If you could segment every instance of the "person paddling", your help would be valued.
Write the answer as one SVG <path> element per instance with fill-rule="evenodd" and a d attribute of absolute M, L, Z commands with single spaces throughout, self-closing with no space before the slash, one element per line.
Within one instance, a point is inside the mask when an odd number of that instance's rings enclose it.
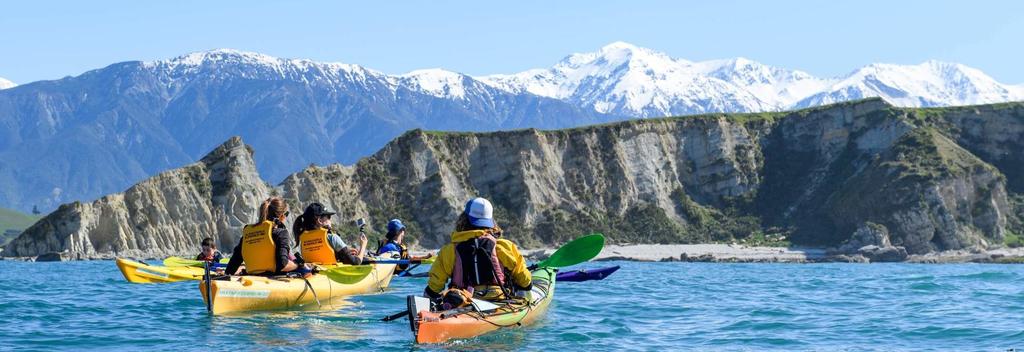
<path fill-rule="evenodd" d="M 365 257 L 367 238 L 360 228 L 360 245 L 358 249 L 349 248 L 339 235 L 333 232 L 331 216 L 337 213 L 327 209 L 323 204 L 314 202 L 307 206 L 303 214 L 296 219 L 293 225 L 293 231 L 296 236 L 296 241 L 299 245 L 301 258 L 307 263 L 330 265 L 340 262 L 345 264 L 356 265 L 362 264 Z"/>
<path fill-rule="evenodd" d="M 241 239 L 234 249 L 226 269 L 227 273 L 236 273 L 244 262 L 246 274 L 277 274 L 295 271 L 303 267 L 290 258 L 290 236 L 284 223 L 289 213 L 287 203 L 280 197 L 267 198 L 261 205 L 259 212 L 259 223 L 243 226 Z"/>
<path fill-rule="evenodd" d="M 429 273 L 428 285 L 424 291 L 424 295 L 434 301 L 456 307 L 468 304 L 470 297 L 487 300 L 500 300 L 512 295 L 518 297 L 528 297 L 532 286 L 532 279 L 525 260 L 514 243 L 502 237 L 502 231 L 493 219 L 493 209 L 491 203 L 483 198 L 475 198 L 466 203 L 465 208 L 457 220 L 455 230 L 451 235 L 451 241 L 442 248 Z M 442 292 L 450 279 L 449 290 Z"/>
<path fill-rule="evenodd" d="M 422 256 L 411 256 L 407 247 L 403 243 L 406 232 L 406 226 L 402 223 L 400 219 L 391 219 L 387 225 L 387 233 L 384 240 L 376 252 L 377 256 L 382 256 L 386 253 L 392 253 L 397 254 L 399 259 L 412 260 L 423 260 L 433 257 L 432 253 Z M 409 264 L 399 264 L 395 273 L 399 273 L 409 269 Z"/>
<path fill-rule="evenodd" d="M 213 238 L 207 237 L 202 240 L 201 245 L 201 252 L 197 255 L 196 260 L 204 261 L 209 262 L 215 264 L 219 263 L 223 258 L 222 254 L 217 248 Z"/>

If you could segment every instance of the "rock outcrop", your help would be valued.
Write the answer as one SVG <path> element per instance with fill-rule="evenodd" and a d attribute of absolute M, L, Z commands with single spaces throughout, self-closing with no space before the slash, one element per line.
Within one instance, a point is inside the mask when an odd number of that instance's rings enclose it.
<path fill-rule="evenodd" d="M 36 256 L 51 253 L 64 253 L 65 257 L 73 259 L 100 258 L 116 256 L 152 257 L 195 252 L 200 241 L 205 237 L 214 237 L 224 244 L 236 242 L 241 225 L 251 221 L 256 212 L 256 205 L 270 193 L 270 188 L 258 177 L 252 157 L 253 151 L 235 136 L 215 149 L 199 162 L 154 176 L 120 193 L 109 195 L 89 203 L 77 202 L 63 205 L 57 210 L 42 219 L 5 247 L 4 256 Z"/>
<path fill-rule="evenodd" d="M 786 233 L 795 244 L 850 247 L 844 253 L 877 261 L 901 260 L 911 254 L 1000 246 L 1008 233 L 1020 232 L 1020 188 L 1005 175 L 1021 175 L 1024 148 L 1011 149 L 1024 127 L 1024 103 L 942 109 L 901 109 L 873 99 L 793 112 L 731 115 L 723 114 L 643 120 L 550 131 L 532 129 L 489 133 L 454 133 L 411 130 L 386 145 L 383 149 L 351 166 L 311 166 L 290 176 L 274 189 L 265 185 L 252 166 L 251 152 L 236 137 L 200 162 L 153 177 L 125 191 L 87 204 L 67 204 L 28 230 L 2 253 L 10 257 L 67 251 L 81 258 L 108 255 L 158 256 L 192 250 L 202 236 L 216 235 L 222 247 L 231 247 L 237 240 L 239 226 L 254 219 L 257 201 L 271 193 L 283 195 L 296 210 L 315 200 L 337 209 L 343 221 L 365 216 L 378 233 L 389 218 L 401 217 L 420 246 L 433 247 L 443 244 L 464 201 L 474 196 L 486 196 L 494 202 L 496 220 L 524 247 L 561 243 L 586 232 L 601 231 L 616 243 L 692 243 L 739 239 L 755 233 Z M 998 130 L 1000 143 L 988 142 L 985 131 Z"/>

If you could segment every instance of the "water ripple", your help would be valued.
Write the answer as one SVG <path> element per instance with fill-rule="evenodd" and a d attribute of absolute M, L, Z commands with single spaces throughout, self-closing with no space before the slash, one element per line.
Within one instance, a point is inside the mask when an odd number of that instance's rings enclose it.
<path fill-rule="evenodd" d="M 826 264 L 590 263 L 587 268 L 621 264 L 619 272 L 603 281 L 558 284 L 556 298 L 546 318 L 533 326 L 440 345 L 414 346 L 406 321 L 383 323 L 379 318 L 404 308 L 404 295 L 422 292 L 425 279 L 398 278 L 386 293 L 350 298 L 328 311 L 264 313 L 229 317 L 208 317 L 194 282 L 154 285 L 126 284 L 112 262 L 32 263 L 0 262 L 0 350 L 109 350 L 113 349 L 178 350 L 206 348 L 253 350 L 538 350 L 922 350 L 1003 350 L 1024 348 L 1024 327 L 1019 323 L 1024 309 L 1024 266 L 998 265 Z"/>

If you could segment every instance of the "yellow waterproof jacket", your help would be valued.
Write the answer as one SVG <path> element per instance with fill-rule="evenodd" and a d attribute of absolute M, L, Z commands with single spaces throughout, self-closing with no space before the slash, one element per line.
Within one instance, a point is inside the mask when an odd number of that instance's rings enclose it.
<path fill-rule="evenodd" d="M 429 273 L 428 288 L 435 293 L 441 293 L 451 278 L 455 263 L 455 244 L 484 235 L 487 231 L 481 230 L 469 230 L 471 231 L 454 232 L 451 236 L 451 243 L 445 245 L 439 252 L 438 256 L 432 265 Z M 532 282 L 531 274 L 527 268 L 526 261 L 514 243 L 505 239 L 497 239 L 495 248 L 500 264 L 512 274 L 505 278 L 519 287 L 529 287 Z"/>

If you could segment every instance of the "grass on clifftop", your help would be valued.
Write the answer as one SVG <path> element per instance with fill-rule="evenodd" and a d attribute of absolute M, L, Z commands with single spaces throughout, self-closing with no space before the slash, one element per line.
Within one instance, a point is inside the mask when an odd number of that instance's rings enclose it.
<path fill-rule="evenodd" d="M 41 218 L 42 216 L 26 214 L 13 210 L 4 208 L 0 208 L 0 246 L 5 245 L 13 239 L 3 235 L 9 229 L 13 229 L 24 230 L 33 224 Z"/>
<path fill-rule="evenodd" d="M 434 137 L 467 136 L 477 136 L 501 133 L 521 133 L 536 129 L 542 133 L 549 132 L 561 133 L 585 131 L 613 127 L 626 127 L 644 124 L 652 124 L 691 120 L 715 120 L 722 118 L 728 121 L 743 124 L 759 122 L 774 122 L 789 116 L 806 116 L 813 113 L 839 108 L 883 101 L 879 98 L 867 98 L 854 100 L 794 110 L 771 112 L 734 113 L 705 113 L 699 114 L 640 118 L 623 116 L 621 120 L 589 125 L 556 129 L 544 129 L 526 128 L 489 132 L 449 131 L 416 129 L 405 132 L 408 134 L 420 131 L 425 135 Z"/>

